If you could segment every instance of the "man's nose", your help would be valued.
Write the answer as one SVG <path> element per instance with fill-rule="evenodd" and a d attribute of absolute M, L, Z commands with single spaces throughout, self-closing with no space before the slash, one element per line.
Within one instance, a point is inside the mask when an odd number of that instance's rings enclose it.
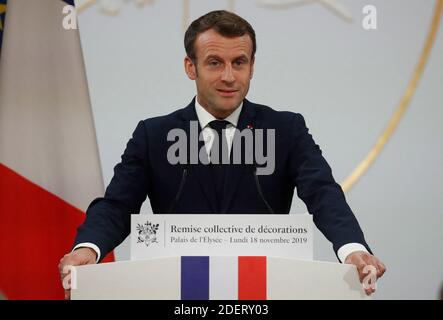
<path fill-rule="evenodd" d="M 233 73 L 232 67 L 229 63 L 224 69 L 221 76 L 221 80 L 225 82 L 231 83 L 235 81 L 235 79 Z"/>

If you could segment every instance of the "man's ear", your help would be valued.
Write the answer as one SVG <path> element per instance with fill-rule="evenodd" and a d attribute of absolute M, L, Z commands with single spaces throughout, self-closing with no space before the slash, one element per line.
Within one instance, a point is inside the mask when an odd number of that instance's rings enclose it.
<path fill-rule="evenodd" d="M 255 57 L 254 55 L 251 59 L 251 64 L 250 79 L 254 78 L 253 77 L 254 69 Z"/>
<path fill-rule="evenodd" d="M 186 56 L 184 60 L 184 63 L 185 71 L 190 80 L 195 80 L 197 76 L 197 73 L 196 66 L 192 60 L 192 59 L 187 56 Z"/>

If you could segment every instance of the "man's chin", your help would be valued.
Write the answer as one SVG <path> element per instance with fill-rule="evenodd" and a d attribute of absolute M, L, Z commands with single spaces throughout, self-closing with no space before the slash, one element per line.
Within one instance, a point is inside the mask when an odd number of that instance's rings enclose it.
<path fill-rule="evenodd" d="M 240 105 L 240 101 L 238 104 L 225 105 L 220 107 L 217 111 L 219 111 L 217 112 L 226 116 L 223 117 L 226 117 L 233 113 L 238 107 Z"/>
<path fill-rule="evenodd" d="M 237 99 L 233 99 L 226 98 L 221 100 L 219 106 L 220 110 L 233 111 L 238 108 L 238 107 L 241 103 L 242 102 Z"/>

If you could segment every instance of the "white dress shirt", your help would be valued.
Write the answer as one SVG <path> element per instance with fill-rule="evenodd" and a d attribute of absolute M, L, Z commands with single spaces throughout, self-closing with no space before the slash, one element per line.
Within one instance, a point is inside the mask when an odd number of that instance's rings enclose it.
<path fill-rule="evenodd" d="M 210 152 L 213 142 L 215 134 L 217 134 L 215 130 L 209 126 L 209 122 L 216 120 L 221 120 L 216 118 L 200 105 L 196 98 L 195 100 L 195 107 L 199 123 L 202 129 L 202 133 L 205 144 L 205 148 L 209 157 Z M 239 117 L 242 109 L 243 103 L 240 104 L 240 105 L 233 113 L 223 120 L 228 121 L 229 123 L 226 128 L 225 131 L 228 147 L 229 155 L 231 149 L 236 127 L 238 123 Z"/>
<path fill-rule="evenodd" d="M 196 97 L 195 102 L 195 109 L 199 123 L 202 129 L 202 133 L 205 144 L 205 148 L 209 157 L 210 152 L 216 131 L 209 126 L 209 123 L 214 120 L 221 120 L 216 118 L 200 105 Z M 242 102 L 239 107 L 230 115 L 227 118 L 223 119 L 229 122 L 226 128 L 225 132 L 227 140 L 229 153 L 230 154 L 231 147 L 235 132 L 243 105 Z M 360 243 L 349 243 L 340 247 L 337 253 L 339 260 L 343 263 L 348 255 L 356 251 L 361 251 L 368 252 L 366 248 Z M 74 247 L 73 251 L 78 248 L 83 247 L 87 247 L 93 249 L 97 254 L 97 263 L 100 259 L 100 249 L 94 243 L 81 243 Z"/>

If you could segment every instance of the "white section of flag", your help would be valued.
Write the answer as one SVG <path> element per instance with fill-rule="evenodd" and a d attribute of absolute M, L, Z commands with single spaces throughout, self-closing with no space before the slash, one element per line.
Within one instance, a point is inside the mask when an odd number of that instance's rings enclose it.
<path fill-rule="evenodd" d="M 238 257 L 219 256 L 217 257 L 210 257 L 209 262 L 209 300 L 238 300 Z"/>
<path fill-rule="evenodd" d="M 48 0 L 31 1 L 27 0 L 8 1 L 8 7 L 0 65 L 0 162 L 17 173 L 81 210 L 85 210 L 92 199 L 103 194 L 104 189 L 93 120 L 82 55 L 78 30 L 65 30 L 62 25 L 64 15 L 62 11 L 66 3 L 62 1 Z"/>

